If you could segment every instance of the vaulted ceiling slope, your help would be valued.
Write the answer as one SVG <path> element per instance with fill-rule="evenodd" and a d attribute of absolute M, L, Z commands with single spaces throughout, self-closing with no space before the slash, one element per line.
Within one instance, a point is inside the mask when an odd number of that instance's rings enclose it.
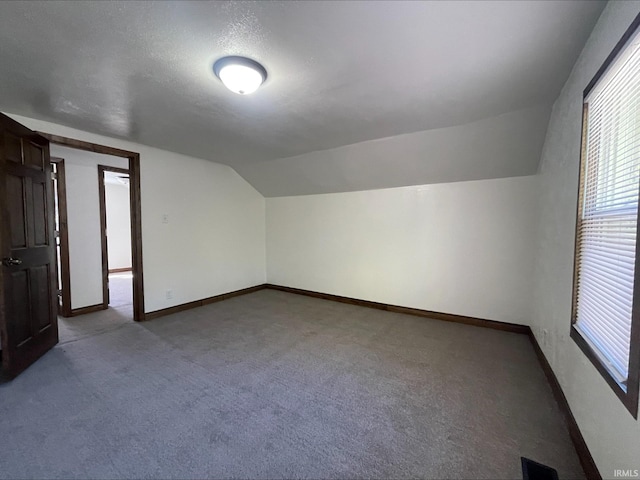
<path fill-rule="evenodd" d="M 304 194 L 534 173 L 537 165 L 548 112 L 604 5 L 601 1 L 503 1 L 239 2 L 0 2 L 0 110 L 50 121 L 231 165 L 265 195 Z M 244 55 L 263 63 L 270 76 L 254 95 L 240 96 L 227 91 L 212 73 L 212 62 L 225 55 Z M 512 115 L 521 129 L 514 134 L 523 140 L 519 150 L 509 143 L 491 161 L 492 149 L 515 128 L 504 115 Z M 448 141 L 456 141 L 457 135 L 468 135 L 462 149 L 440 147 Z M 375 139 L 383 139 L 385 158 L 378 155 L 368 163 L 369 152 L 377 152 Z M 370 178 L 357 180 L 363 168 L 369 170 Z"/>

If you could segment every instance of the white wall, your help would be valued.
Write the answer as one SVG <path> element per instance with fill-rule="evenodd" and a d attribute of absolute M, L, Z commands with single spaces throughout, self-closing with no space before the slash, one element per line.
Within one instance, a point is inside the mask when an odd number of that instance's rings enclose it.
<path fill-rule="evenodd" d="M 547 134 L 539 175 L 539 239 L 536 250 L 533 330 L 563 389 L 578 424 L 603 477 L 612 479 L 615 469 L 640 469 L 640 425 L 629 413 L 600 375 L 569 336 L 572 289 L 573 261 L 581 129 L 582 92 L 640 10 L 640 2 L 610 2 L 605 9 L 554 106 Z M 549 332 L 546 342 L 543 329 Z"/>
<path fill-rule="evenodd" d="M 513 178 L 406 187 L 356 192 L 267 199 L 267 277 L 269 283 L 409 307 L 507 322 L 527 324 L 530 317 L 530 297 L 535 225 L 535 177 Z"/>
<path fill-rule="evenodd" d="M 130 196 L 129 187 L 123 184 L 105 182 L 105 189 L 106 220 L 107 234 L 107 252 L 109 269 L 114 269 L 131 268 L 132 264 L 131 251 L 130 205 Z"/>
<path fill-rule="evenodd" d="M 145 311 L 148 312 L 264 283 L 265 279 L 265 199 L 232 169 L 227 166 L 134 143 L 90 133 L 51 123 L 16 115 L 8 115 L 31 129 L 124 149 L 140 153 L 143 251 L 144 271 Z M 173 290 L 172 300 L 166 298 L 166 289 Z M 164 213 L 168 215 L 169 223 L 162 223 Z"/>
<path fill-rule="evenodd" d="M 51 145 L 51 156 L 65 158 L 65 178 L 66 182 L 69 246 L 71 306 L 73 309 L 100 304 L 103 300 L 102 279 L 102 254 L 100 234 L 98 171 L 99 164 L 123 168 L 128 168 L 128 159 L 99 154 L 53 145 Z"/>

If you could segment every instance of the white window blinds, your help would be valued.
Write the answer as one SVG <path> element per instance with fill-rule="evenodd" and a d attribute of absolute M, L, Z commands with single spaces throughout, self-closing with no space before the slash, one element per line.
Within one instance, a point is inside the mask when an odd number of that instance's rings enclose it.
<path fill-rule="evenodd" d="M 638 195 L 640 184 L 640 36 L 636 33 L 586 98 L 584 151 L 580 207 L 578 225 L 575 327 L 590 344 L 603 363 L 625 390 L 629 366 L 630 339 L 635 271 L 636 241 L 638 214 Z"/>

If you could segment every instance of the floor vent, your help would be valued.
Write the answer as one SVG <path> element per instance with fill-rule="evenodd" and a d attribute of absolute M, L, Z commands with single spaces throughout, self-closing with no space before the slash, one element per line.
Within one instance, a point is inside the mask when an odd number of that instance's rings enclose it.
<path fill-rule="evenodd" d="M 558 480 L 558 476 L 557 471 L 553 468 L 536 462 L 521 456 L 522 469 L 523 471 L 523 480 Z"/>

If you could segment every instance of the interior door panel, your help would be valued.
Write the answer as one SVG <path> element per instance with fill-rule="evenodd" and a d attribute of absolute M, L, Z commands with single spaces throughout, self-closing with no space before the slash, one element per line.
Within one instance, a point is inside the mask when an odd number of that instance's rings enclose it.
<path fill-rule="evenodd" d="M 4 115 L 0 115 L 0 211 L 2 215 L 2 230 L 0 236 L 0 254 L 2 261 L 0 284 L 0 305 L 1 373 L 4 378 L 13 378 L 38 359 L 58 342 L 55 241 L 54 234 L 53 202 L 48 141 Z"/>

